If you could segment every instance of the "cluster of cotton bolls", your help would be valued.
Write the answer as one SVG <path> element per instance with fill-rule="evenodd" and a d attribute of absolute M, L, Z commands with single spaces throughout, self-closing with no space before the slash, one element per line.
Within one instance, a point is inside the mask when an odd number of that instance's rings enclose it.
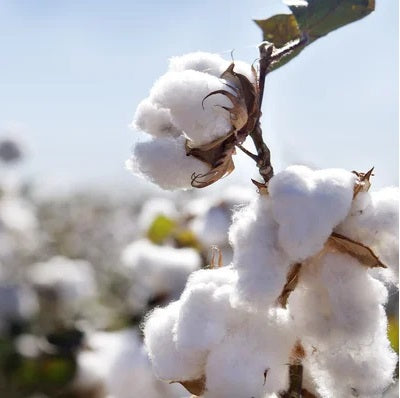
<path fill-rule="evenodd" d="M 236 213 L 230 232 L 230 239 L 234 249 L 233 262 L 228 266 L 200 270 L 192 273 L 179 300 L 150 313 L 144 325 L 145 341 L 155 373 L 161 379 L 179 382 L 195 395 L 213 398 L 271 397 L 289 389 L 289 364 L 303 364 L 303 387 L 316 397 L 328 398 L 351 397 L 380 397 L 392 383 L 397 357 L 390 347 L 386 332 L 387 322 L 384 306 L 387 300 L 387 288 L 383 281 L 397 284 L 398 250 L 398 189 L 392 188 L 370 193 L 357 187 L 364 184 L 355 174 L 340 169 L 312 170 L 303 166 L 291 166 L 271 179 L 267 192 Z M 388 268 L 371 269 L 370 258 L 375 266 L 384 261 Z"/>
<path fill-rule="evenodd" d="M 152 89 L 149 96 L 139 104 L 135 116 L 133 127 L 152 136 L 151 140 L 136 143 L 133 152 L 133 156 L 127 163 L 127 167 L 135 173 L 141 175 L 165 189 L 180 189 L 191 188 L 192 174 L 201 175 L 210 171 L 210 165 L 192 156 L 186 156 L 186 146 L 197 147 L 210 143 L 220 138 L 225 137 L 232 131 L 232 124 L 230 112 L 226 109 L 234 106 L 227 97 L 221 94 L 215 94 L 205 99 L 211 92 L 222 90 L 230 90 L 234 96 L 235 93 L 220 76 L 229 67 L 229 62 L 216 54 L 197 52 L 178 57 L 174 57 L 170 60 L 168 72 L 157 80 Z M 249 64 L 239 61 L 235 61 L 235 71 L 244 74 L 251 81 L 255 81 Z"/>

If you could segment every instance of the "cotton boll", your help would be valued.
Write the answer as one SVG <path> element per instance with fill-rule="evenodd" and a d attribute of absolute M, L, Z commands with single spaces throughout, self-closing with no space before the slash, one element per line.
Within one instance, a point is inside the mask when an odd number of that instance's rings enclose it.
<path fill-rule="evenodd" d="M 299 283 L 289 298 L 289 307 L 294 319 L 299 335 L 306 338 L 311 335 L 316 342 L 345 340 L 352 338 L 372 337 L 384 313 L 383 306 L 387 299 L 387 291 L 383 284 L 370 276 L 365 267 L 352 257 L 348 255 L 339 253 L 328 253 L 319 260 L 313 263 L 307 263 L 302 266 Z M 304 312 L 304 308 L 310 309 Z"/>
<path fill-rule="evenodd" d="M 231 221 L 230 212 L 226 209 L 220 206 L 221 207 L 211 207 L 201 216 L 196 218 L 191 222 L 190 227 L 196 235 L 205 246 L 211 246 L 215 245 L 220 246 L 226 244 L 228 239 L 228 232 Z"/>
<path fill-rule="evenodd" d="M 179 397 L 183 392 L 183 388 L 180 389 L 167 383 L 156 379 L 152 371 L 150 362 L 142 344 L 135 330 L 127 330 L 113 333 L 118 341 L 118 347 L 116 347 L 115 354 L 110 363 L 110 368 L 106 378 L 106 384 L 108 393 L 115 398 L 126 398 L 137 397 L 160 398 Z"/>
<path fill-rule="evenodd" d="M 189 248 L 183 248 L 179 249 L 171 247 L 155 245 L 144 239 L 131 244 L 121 253 L 121 260 L 134 281 L 133 292 L 139 291 L 139 301 L 143 300 L 146 296 L 146 301 L 152 297 L 163 296 L 170 300 L 178 298 L 184 287 L 189 274 L 201 266 L 201 258 L 196 250 Z"/>
<path fill-rule="evenodd" d="M 151 312 L 144 324 L 145 345 L 152 363 L 154 371 L 157 377 L 166 380 L 176 381 L 193 380 L 201 378 L 203 374 L 206 359 L 204 355 L 199 355 L 199 353 L 188 350 L 178 350 L 176 346 L 176 339 L 173 332 L 180 310 L 180 302 L 174 302 L 164 308 L 158 308 Z"/>
<path fill-rule="evenodd" d="M 288 368 L 287 364 L 293 342 L 283 327 L 277 327 L 261 317 L 250 316 L 233 334 L 229 334 L 209 355 L 206 368 L 206 389 L 205 398 L 226 398 L 259 397 L 286 389 L 288 385 Z"/>
<path fill-rule="evenodd" d="M 354 201 L 350 212 L 348 216 L 337 228 L 338 232 L 370 247 L 389 268 L 386 270 L 372 270 L 371 273 L 376 276 L 382 276 L 385 280 L 396 284 L 398 283 L 399 237 L 399 188 L 389 187 L 376 192 L 367 192 L 358 194 Z"/>
<path fill-rule="evenodd" d="M 222 74 L 224 70 L 228 67 L 229 63 L 217 54 L 208 53 L 204 52 L 193 52 L 195 53 L 184 54 L 186 55 L 172 57 L 169 62 L 169 70 L 175 72 L 181 72 L 187 70 L 192 70 L 209 74 L 218 77 Z"/>
<path fill-rule="evenodd" d="M 197 271 L 192 273 L 189 277 L 186 284 L 185 290 L 187 291 L 193 287 L 199 284 L 211 284 L 217 287 L 233 284 L 237 278 L 237 271 L 231 266 L 226 266 L 222 267 L 208 269 L 201 269 Z"/>
<path fill-rule="evenodd" d="M 338 341 L 332 341 L 327 345 L 322 344 L 316 345 L 304 362 L 304 366 L 308 368 L 314 378 L 318 392 L 322 398 L 330 398 L 356 396 L 365 398 L 380 397 L 386 389 L 393 381 L 393 374 L 397 360 L 397 356 L 391 349 L 386 336 L 386 332 L 383 327 L 375 336 L 373 340 L 369 339 L 357 338 L 346 342 Z"/>
<path fill-rule="evenodd" d="M 169 138 L 158 138 L 150 141 L 140 142 L 135 145 L 133 151 L 133 157 L 127 161 L 126 165 L 129 170 L 138 175 L 148 179 L 162 188 L 170 190 L 185 189 L 191 188 L 192 177 L 193 173 L 198 174 L 205 174 L 211 169 L 207 164 L 191 156 L 186 156 L 185 141 L 184 136 L 177 139 Z"/>
<path fill-rule="evenodd" d="M 301 338 L 308 354 L 304 363 L 313 378 L 319 394 L 324 398 L 331 398 L 345 396 L 352 396 L 352 391 L 356 391 L 360 397 L 378 397 L 391 382 L 397 356 L 392 352 L 386 333 L 387 323 L 383 305 L 387 298 L 387 291 L 383 284 L 370 276 L 364 266 L 360 264 L 351 256 L 340 253 L 329 253 L 318 259 L 303 265 L 298 285 L 289 298 L 289 309 L 293 319 L 293 327 Z"/>
<path fill-rule="evenodd" d="M 207 283 L 192 284 L 184 291 L 180 300 L 181 304 L 181 310 L 175 328 L 177 348 L 206 351 L 211 349 L 221 341 L 227 332 L 228 327 L 231 327 L 234 322 L 239 322 L 241 316 L 239 312 L 232 309 L 230 302 L 233 287 L 228 284 L 220 286 L 211 282 Z"/>
<path fill-rule="evenodd" d="M 230 230 L 230 237 L 231 243 L 235 249 L 233 263 L 238 272 L 237 289 L 237 300 L 247 302 L 255 306 L 267 307 L 275 304 L 286 281 L 286 276 L 289 269 L 290 263 L 285 253 L 281 250 L 277 241 L 278 224 L 272 218 L 270 199 L 262 196 L 235 215 L 233 224 Z"/>
<path fill-rule="evenodd" d="M 216 90 L 232 90 L 220 79 L 211 75 L 191 70 L 187 70 L 182 72 L 169 72 L 161 77 L 155 84 L 151 91 L 150 97 L 152 101 L 160 106 L 170 110 L 172 121 L 177 128 L 184 131 L 184 133 L 193 143 L 193 145 L 202 145 L 213 141 L 228 134 L 232 129 L 229 111 L 222 108 L 223 107 L 231 108 L 233 103 L 225 96 L 221 94 L 212 95 L 203 101 L 206 96 Z"/>
<path fill-rule="evenodd" d="M 291 166 L 271 179 L 269 186 L 269 191 L 272 202 L 272 211 L 274 219 L 279 225 L 279 242 L 290 257 L 293 262 L 302 261 L 320 251 L 331 233 L 334 227 L 344 220 L 350 209 L 352 201 L 355 178 L 355 174 L 339 169 L 329 169 L 314 171 L 304 166 Z"/>
<path fill-rule="evenodd" d="M 158 106 L 146 98 L 137 107 L 132 125 L 132 128 L 143 131 L 155 137 L 166 137 L 168 136 L 177 137 L 183 133 L 172 124 L 170 112 L 169 110 Z"/>
<path fill-rule="evenodd" d="M 0 201 L 0 225 L 15 232 L 28 234 L 30 232 L 32 233 L 38 225 L 38 223 L 33 206 L 28 202 L 18 197 L 7 195 Z"/>
<path fill-rule="evenodd" d="M 91 264 L 83 260 L 72 260 L 61 256 L 57 256 L 46 262 L 33 264 L 28 271 L 28 277 L 35 287 L 39 289 L 51 289 L 64 304 L 75 304 L 82 300 L 94 297 L 97 293 L 97 288 L 94 273 Z"/>

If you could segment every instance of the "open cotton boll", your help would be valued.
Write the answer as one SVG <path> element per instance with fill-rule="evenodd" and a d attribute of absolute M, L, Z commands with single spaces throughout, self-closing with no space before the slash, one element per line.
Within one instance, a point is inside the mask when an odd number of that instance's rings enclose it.
<path fill-rule="evenodd" d="M 370 192 L 360 193 L 355 199 L 348 217 L 336 228 L 336 231 L 370 247 L 389 268 L 387 269 L 371 270 L 372 275 L 381 275 L 388 281 L 398 284 L 399 239 L 399 189 L 394 187 L 389 187 L 376 192 Z"/>
<path fill-rule="evenodd" d="M 179 297 L 184 287 L 189 274 L 201 266 L 201 258 L 196 250 L 189 248 L 177 248 L 155 245 L 144 239 L 131 243 L 122 253 L 121 258 L 123 265 L 127 267 L 133 279 L 137 281 L 136 284 L 143 286 L 147 292 L 149 298 L 160 295 L 166 295 L 170 300 Z"/>
<path fill-rule="evenodd" d="M 231 222 L 231 216 L 229 210 L 221 206 L 217 207 L 211 207 L 203 214 L 195 219 L 190 223 L 190 227 L 196 235 L 205 246 L 210 246 L 214 245 L 221 246 L 227 244 L 228 238 L 228 232 Z"/>
<path fill-rule="evenodd" d="M 274 305 L 286 281 L 286 277 L 290 264 L 289 260 L 286 255 L 280 248 L 277 241 L 278 233 L 278 225 L 272 218 L 270 201 L 268 197 L 261 196 L 236 214 L 229 234 L 231 243 L 234 248 L 233 263 L 238 272 L 238 277 L 236 289 L 237 299 L 248 303 L 252 305 L 265 307 Z"/>
<path fill-rule="evenodd" d="M 153 103 L 150 99 L 147 98 L 141 101 L 136 110 L 133 123 L 132 121 L 132 128 L 143 131 L 155 137 L 166 137 L 168 136 L 177 137 L 183 133 L 172 124 L 170 113 L 169 109 L 162 108 Z"/>
<path fill-rule="evenodd" d="M 324 398 L 331 398 L 352 396 L 355 390 L 360 397 L 378 397 L 391 382 L 396 363 L 396 356 L 390 347 L 386 332 L 387 328 L 386 316 L 383 305 L 387 298 L 387 291 L 383 284 L 370 276 L 364 266 L 360 264 L 351 256 L 340 253 L 328 253 L 316 262 L 303 265 L 298 285 L 289 298 L 289 309 L 293 319 L 293 328 L 299 336 L 308 354 L 304 363 L 314 380 L 319 394 Z"/>
<path fill-rule="evenodd" d="M 249 316 L 232 334 L 228 334 L 225 339 L 212 350 L 208 357 L 206 369 L 206 389 L 205 398 L 226 398 L 259 397 L 279 391 L 284 390 L 288 387 L 287 364 L 293 342 L 286 330 L 268 322 L 265 318 L 258 316 Z"/>
<path fill-rule="evenodd" d="M 113 333 L 118 341 L 118 345 L 115 349 L 114 355 L 110 362 L 110 368 L 106 378 L 106 385 L 108 393 L 115 398 L 124 398 L 139 397 L 158 398 L 181 397 L 184 393 L 183 389 L 159 380 L 154 376 L 148 356 L 136 331 L 130 329 Z"/>
<path fill-rule="evenodd" d="M 228 66 L 230 64 L 219 55 L 211 53 L 204 52 L 200 52 L 195 52 L 186 54 L 182 56 L 178 56 L 172 57 L 169 61 L 169 70 L 176 72 L 181 72 L 185 70 L 192 70 L 209 74 L 218 77 L 224 72 Z"/>
<path fill-rule="evenodd" d="M 173 331 L 179 315 L 180 307 L 180 302 L 174 302 L 163 308 L 158 308 L 149 314 L 145 322 L 144 327 L 145 345 L 152 363 L 154 371 L 157 377 L 166 380 L 174 381 L 195 380 L 201 378 L 203 374 L 206 359 L 205 355 L 199 355 L 199 352 L 194 352 L 190 350 L 178 350 L 176 346 L 176 340 Z"/>
<path fill-rule="evenodd" d="M 185 139 L 183 136 L 177 139 L 171 138 L 157 138 L 150 141 L 139 142 L 134 146 L 132 158 L 126 162 L 126 167 L 135 174 L 147 179 L 164 189 L 171 190 L 192 188 L 191 184 L 193 173 L 198 174 L 205 174 L 211 169 L 207 164 L 191 156 L 186 156 Z"/>
<path fill-rule="evenodd" d="M 221 94 L 212 95 L 203 101 L 206 96 L 216 90 L 232 90 L 225 84 L 223 80 L 208 74 L 191 70 L 186 70 L 182 72 L 169 72 L 161 77 L 155 84 L 151 91 L 150 97 L 153 102 L 161 106 L 170 110 L 172 121 L 177 128 L 184 131 L 185 136 L 189 138 L 195 145 L 200 145 L 208 143 L 225 136 L 230 132 L 232 128 L 229 111 L 222 108 L 222 106 L 230 108 L 233 106 L 230 100 L 225 96 Z"/>
<path fill-rule="evenodd" d="M 27 271 L 29 280 L 39 289 L 51 289 L 57 296 L 60 300 L 66 304 L 71 303 L 75 303 L 81 300 L 93 297 L 97 294 L 97 286 L 92 266 L 89 262 L 82 260 L 72 260 L 68 258 L 60 256 L 56 256 L 45 262 L 37 263 L 31 266 Z"/>
<path fill-rule="evenodd" d="M 347 340 L 351 338 L 361 338 L 368 335 L 373 341 L 373 336 L 383 317 L 385 317 L 383 306 L 387 299 L 387 291 L 383 284 L 370 276 L 365 267 L 352 257 L 348 255 L 339 253 L 328 253 L 317 262 L 303 264 L 298 285 L 289 298 L 289 309 L 293 316 L 299 335 L 305 338 L 310 337 L 316 342 Z M 311 309 L 304 312 L 304 308 Z"/>
<path fill-rule="evenodd" d="M 181 308 L 175 327 L 176 339 L 177 347 L 183 349 L 199 350 L 206 351 L 211 349 L 221 342 L 227 332 L 228 327 L 232 327 L 233 322 L 240 322 L 241 317 L 239 311 L 233 309 L 230 302 L 233 286 L 226 284 L 222 286 L 211 282 L 206 283 L 192 284 L 184 290 L 180 300 Z"/>
<path fill-rule="evenodd" d="M 279 243 L 293 262 L 301 261 L 319 252 L 335 227 L 346 218 L 351 206 L 354 186 L 356 176 L 352 173 L 339 169 L 328 169 L 314 171 L 304 166 L 291 166 L 274 176 L 269 183 L 269 191 L 272 202 L 272 213 L 275 220 L 279 225 Z"/>
<path fill-rule="evenodd" d="M 322 344 L 309 348 L 309 353 L 303 364 L 309 371 L 313 378 L 319 394 L 322 398 L 329 398 L 346 397 L 375 398 L 382 397 L 383 392 L 391 385 L 397 360 L 397 356 L 391 349 L 386 336 L 386 331 L 382 327 L 380 333 L 376 333 L 374 340 L 362 338 L 345 341 L 332 341 L 328 344 Z"/>

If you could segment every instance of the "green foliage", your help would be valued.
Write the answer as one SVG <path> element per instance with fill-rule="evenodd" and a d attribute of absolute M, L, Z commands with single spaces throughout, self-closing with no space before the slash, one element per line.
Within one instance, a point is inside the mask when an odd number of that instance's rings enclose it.
<path fill-rule="evenodd" d="M 392 346 L 393 350 L 399 353 L 399 322 L 398 318 L 393 316 L 394 317 L 389 317 L 388 322 L 388 337 Z"/>
<path fill-rule="evenodd" d="M 337 29 L 348 24 L 356 21 L 370 14 L 375 8 L 375 0 L 308 0 L 308 5 L 289 5 L 292 14 L 279 14 L 265 20 L 255 20 L 256 24 L 260 27 L 263 33 L 263 39 L 273 43 L 277 48 L 281 48 L 291 41 L 300 39 L 305 36 L 308 39 L 301 48 L 297 50 L 274 65 L 274 69 L 278 68 L 299 54 L 303 48 L 316 40 Z"/>
<path fill-rule="evenodd" d="M 147 236 L 149 240 L 156 244 L 162 244 L 173 232 L 176 226 L 175 221 L 169 218 L 164 215 L 158 215 L 154 220 L 150 226 L 147 232 Z"/>

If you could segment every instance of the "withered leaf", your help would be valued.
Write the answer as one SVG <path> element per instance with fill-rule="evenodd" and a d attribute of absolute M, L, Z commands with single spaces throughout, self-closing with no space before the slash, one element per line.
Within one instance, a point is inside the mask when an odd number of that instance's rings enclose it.
<path fill-rule="evenodd" d="M 332 249 L 348 254 L 357 259 L 360 263 L 369 268 L 381 267 L 382 268 L 387 268 L 385 264 L 383 264 L 377 256 L 369 247 L 362 244 L 349 238 L 337 233 L 332 233 L 327 242 L 328 249 Z"/>
<path fill-rule="evenodd" d="M 353 171 L 351 172 L 357 176 L 357 180 L 356 180 L 353 192 L 353 200 L 357 195 L 358 193 L 363 192 L 367 192 L 369 189 L 371 185 L 370 178 L 373 174 L 372 175 L 374 168 L 373 166 L 368 172 L 364 173 Z"/>
<path fill-rule="evenodd" d="M 200 378 L 195 380 L 181 381 L 173 381 L 169 383 L 178 383 L 182 385 L 187 391 L 196 396 L 201 396 L 205 391 L 206 379 L 205 375 Z"/>
<path fill-rule="evenodd" d="M 277 300 L 281 307 L 286 308 L 288 299 L 291 293 L 296 287 L 298 283 L 300 273 L 302 265 L 301 263 L 297 263 L 293 265 L 292 265 L 287 275 L 287 280 L 284 286 L 280 295 Z"/>
<path fill-rule="evenodd" d="M 235 152 L 235 144 L 236 140 L 235 135 L 231 134 L 227 137 L 224 137 L 211 143 L 202 146 L 191 148 L 188 142 L 186 144 L 186 153 L 206 163 L 211 167 L 210 171 L 204 174 L 193 174 L 191 183 L 193 187 L 202 188 L 212 184 L 221 178 L 231 173 L 234 169 L 234 165 L 232 157 Z"/>

